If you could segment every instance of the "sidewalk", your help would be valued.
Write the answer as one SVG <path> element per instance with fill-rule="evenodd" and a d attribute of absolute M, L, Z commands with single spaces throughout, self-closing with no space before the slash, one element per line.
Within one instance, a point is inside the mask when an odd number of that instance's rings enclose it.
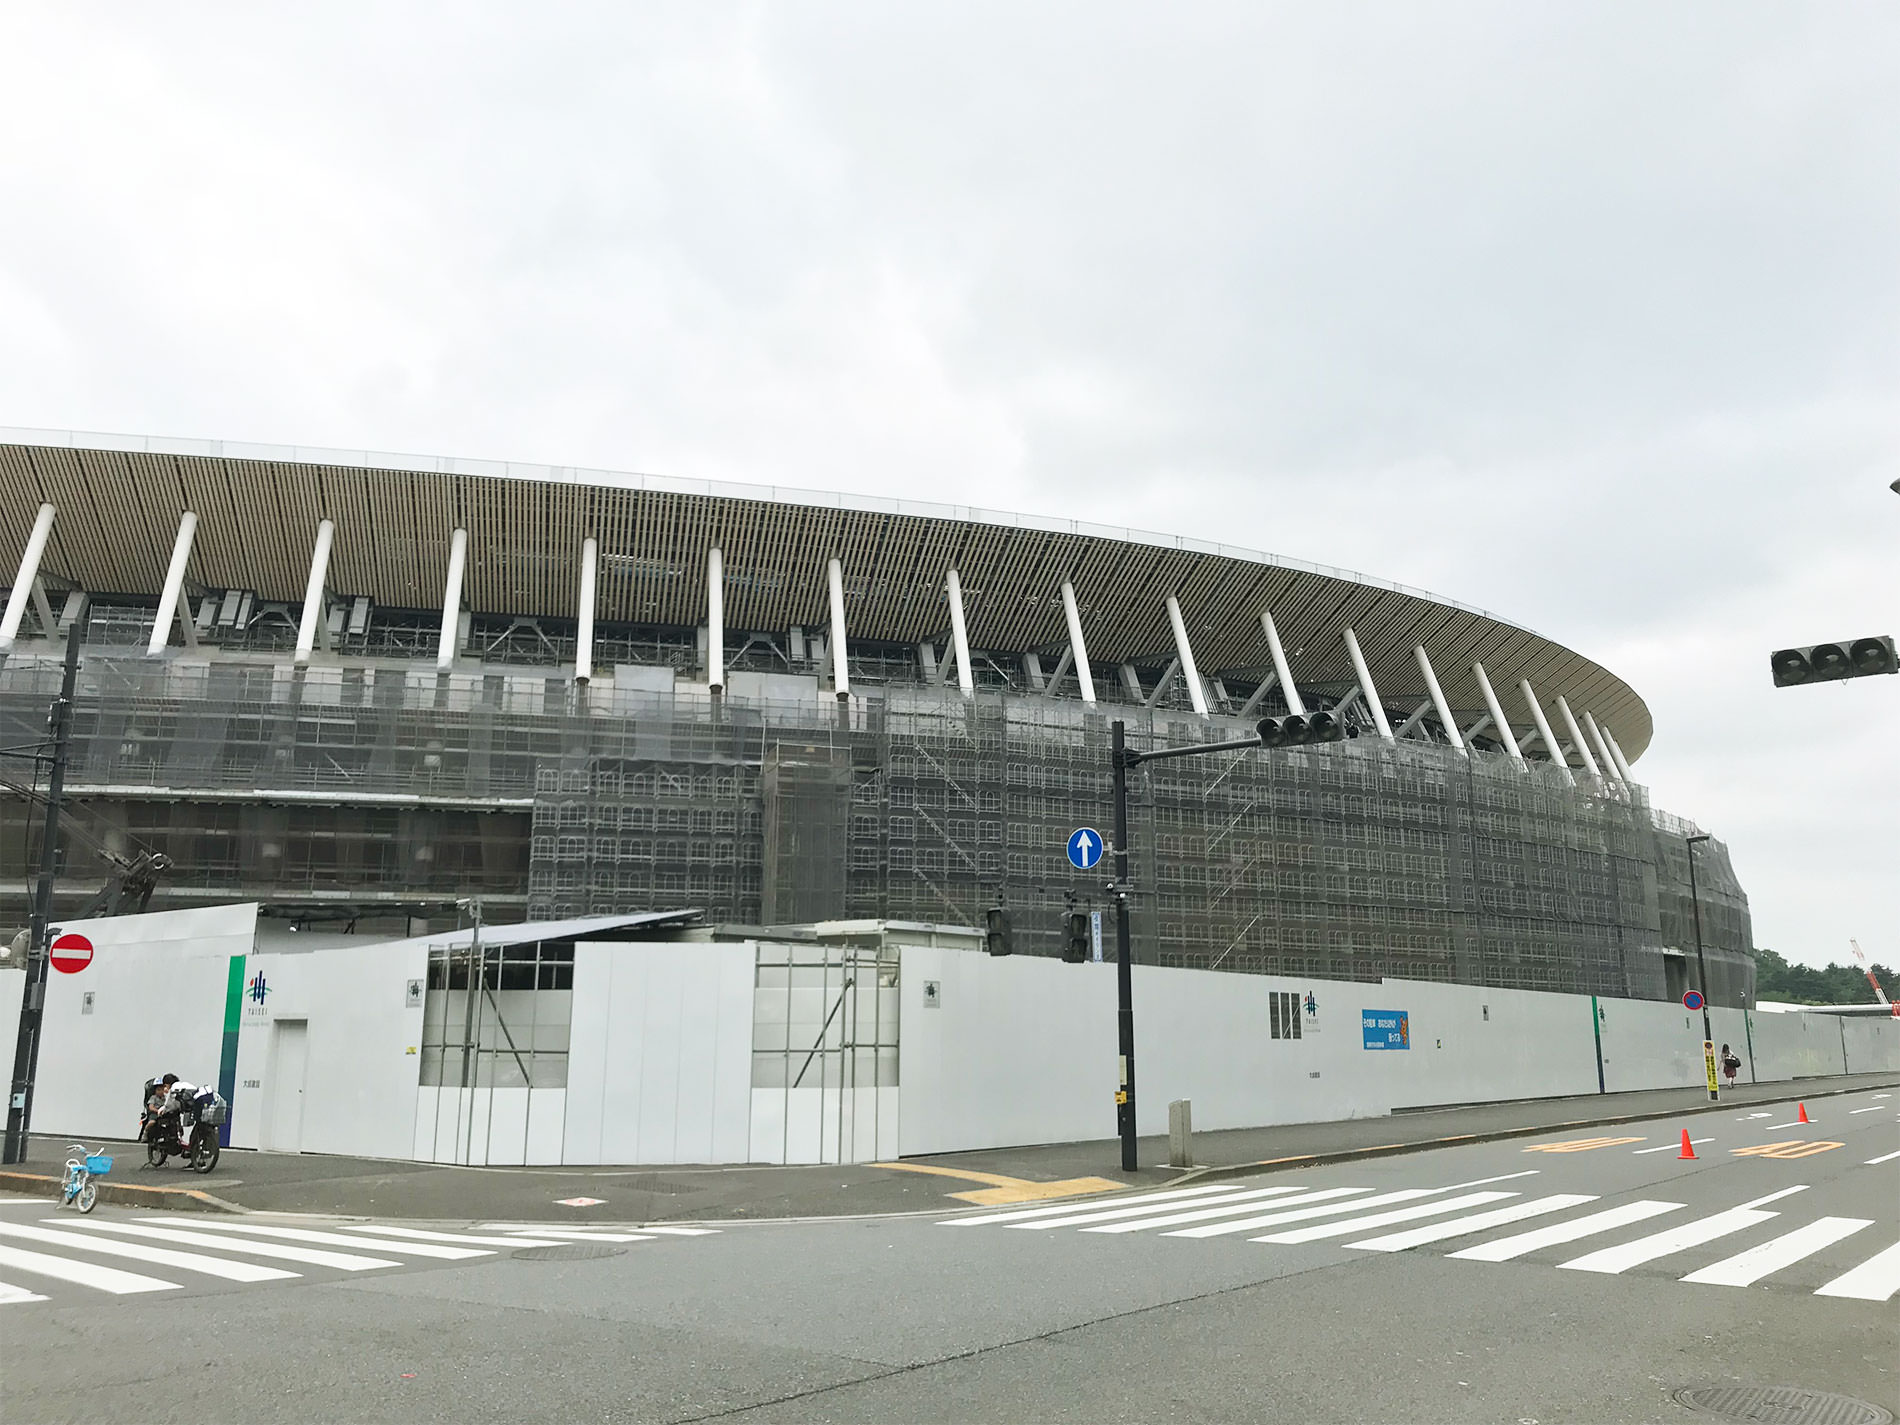
<path fill-rule="evenodd" d="M 764 1219 L 956 1209 L 970 1201 L 955 1194 L 976 1193 L 976 1201 L 1027 1201 L 1167 1182 L 1185 1175 L 1166 1165 L 1166 1138 L 1145 1138 L 1139 1144 L 1141 1168 L 1131 1175 L 1119 1171 L 1119 1145 L 1112 1140 L 999 1149 L 907 1159 L 900 1164 L 827 1166 L 469 1168 L 384 1160 L 226 1150 L 216 1171 L 206 1178 L 172 1167 L 150 1170 L 133 1144 L 111 1145 L 117 1161 L 110 1182 L 210 1195 L 241 1210 L 465 1221 L 649 1222 Z M 1201 1133 L 1193 1139 L 1197 1165 L 1224 1172 L 1259 1171 L 1262 1164 L 1286 1167 L 1330 1159 L 1708 1110 L 1705 1090 L 1696 1087 L 1412 1111 L 1382 1117 Z M 1900 1074 L 1886 1073 L 1725 1088 L 1717 1110 L 1900 1086 Z M 26 1163 L 7 1172 L 58 1177 L 66 1152 L 63 1138 L 35 1137 Z M 574 1209 L 560 1199 L 601 1198 L 600 1204 Z"/>

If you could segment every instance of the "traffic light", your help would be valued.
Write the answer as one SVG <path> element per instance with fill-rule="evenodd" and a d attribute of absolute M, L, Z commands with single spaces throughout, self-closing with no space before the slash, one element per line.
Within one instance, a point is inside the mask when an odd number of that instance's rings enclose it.
<path fill-rule="evenodd" d="M 1067 963 L 1086 963 L 1091 959 L 1092 943 L 1092 927 L 1089 912 L 1071 911 L 1066 918 L 1066 930 L 1061 959 Z"/>
<path fill-rule="evenodd" d="M 1267 718 L 1257 721 L 1256 730 L 1263 748 L 1274 748 L 1340 741 L 1344 738 L 1344 730 L 1337 718 L 1330 712 L 1320 711 L 1303 716 L 1295 714 L 1280 718 Z"/>
<path fill-rule="evenodd" d="M 986 951 L 993 956 L 1003 956 L 1012 954 L 1014 949 L 1013 929 L 1009 914 L 1002 906 L 992 906 L 986 912 Z"/>
<path fill-rule="evenodd" d="M 1877 636 L 1776 651 L 1770 656 L 1771 672 L 1775 687 L 1794 686 L 1813 682 L 1841 680 L 1876 674 L 1892 674 L 1900 670 L 1893 637 Z"/>

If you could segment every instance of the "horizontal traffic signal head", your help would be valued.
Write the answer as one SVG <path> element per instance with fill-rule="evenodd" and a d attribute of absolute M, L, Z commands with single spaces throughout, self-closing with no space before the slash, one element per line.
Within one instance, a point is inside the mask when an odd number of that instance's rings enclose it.
<path fill-rule="evenodd" d="M 1783 649 L 1770 654 L 1771 673 L 1775 687 L 1783 687 L 1900 671 L 1893 637 L 1875 636 L 1808 647 Z"/>
<path fill-rule="evenodd" d="M 1256 730 L 1263 748 L 1272 748 L 1338 741 L 1343 739 L 1344 731 L 1338 719 L 1330 712 L 1321 711 L 1304 716 L 1295 714 L 1280 718 L 1267 718 L 1257 721 Z"/>

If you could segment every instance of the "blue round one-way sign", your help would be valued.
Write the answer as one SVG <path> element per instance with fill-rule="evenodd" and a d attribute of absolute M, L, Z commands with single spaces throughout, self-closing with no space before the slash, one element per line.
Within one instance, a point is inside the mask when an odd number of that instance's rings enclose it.
<path fill-rule="evenodd" d="M 1079 870 L 1089 870 L 1099 862 L 1103 853 L 1103 842 L 1100 834 L 1091 828 L 1084 827 L 1073 832 L 1067 843 L 1067 855 L 1072 865 Z"/>

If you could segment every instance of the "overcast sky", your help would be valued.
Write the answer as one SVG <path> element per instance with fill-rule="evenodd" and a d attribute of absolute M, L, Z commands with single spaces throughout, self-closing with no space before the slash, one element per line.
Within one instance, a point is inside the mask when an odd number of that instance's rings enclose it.
<path fill-rule="evenodd" d="M 1657 738 L 1638 768 L 1657 800 L 1729 841 L 1760 944 L 1813 964 L 1848 958 L 1847 938 L 1900 967 L 1900 677 L 1776 692 L 1765 668 L 1770 648 L 1900 630 L 1900 210 L 1900 6 L 1884 4 L 980 4 L 324 4 L 9 5 L 0 16 L 0 424 L 496 457 L 973 502 L 1212 538 L 1367 571 L 1491 609 L 1600 660 L 1648 699 Z"/>

